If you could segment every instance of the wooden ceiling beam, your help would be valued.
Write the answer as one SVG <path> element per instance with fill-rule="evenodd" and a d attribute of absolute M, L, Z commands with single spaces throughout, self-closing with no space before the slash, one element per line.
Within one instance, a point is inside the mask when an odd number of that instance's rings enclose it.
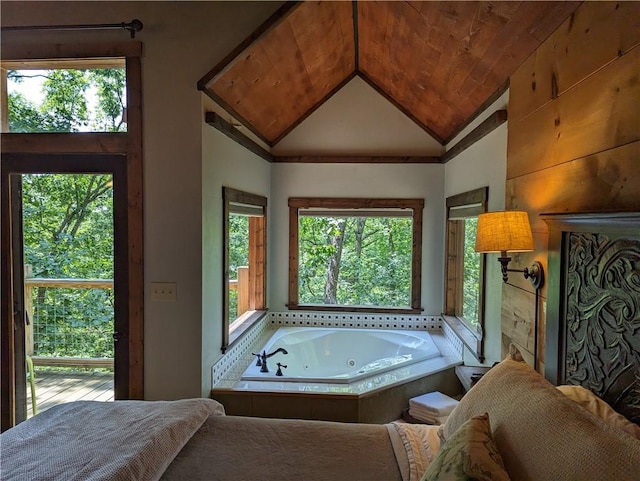
<path fill-rule="evenodd" d="M 269 162 L 274 162 L 274 156 L 268 151 L 240 131 L 230 123 L 214 112 L 206 112 L 205 117 L 205 122 L 215 128 L 222 133 L 244 147 L 248 150 Z"/>
<path fill-rule="evenodd" d="M 480 140 L 485 136 L 507 121 L 507 110 L 497 110 L 479 125 L 444 154 L 441 158 L 442 163 L 445 163 L 458 155 Z"/>
<path fill-rule="evenodd" d="M 198 90 L 207 90 L 208 86 L 221 75 L 230 69 L 238 61 L 242 59 L 241 54 L 250 46 L 268 32 L 281 23 L 293 8 L 303 2 L 295 1 L 287 1 L 262 24 L 236 47 L 204 76 L 197 82 Z"/>

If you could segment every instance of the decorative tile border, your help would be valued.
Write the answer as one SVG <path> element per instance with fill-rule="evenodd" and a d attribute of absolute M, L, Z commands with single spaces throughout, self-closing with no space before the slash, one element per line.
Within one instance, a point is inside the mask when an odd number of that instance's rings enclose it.
<path fill-rule="evenodd" d="M 444 326 L 448 328 L 440 316 L 400 315 L 352 313 L 335 313 L 300 311 L 290 311 L 286 312 L 272 312 L 249 329 L 237 344 L 232 347 L 212 366 L 211 375 L 211 387 L 238 380 L 253 358 L 251 351 L 258 349 L 265 344 L 274 329 L 285 326 L 348 328 L 375 329 L 435 330 L 440 332 Z M 456 338 L 455 334 L 452 339 L 448 338 L 457 349 Z"/>
<path fill-rule="evenodd" d="M 462 358 L 463 356 L 463 350 L 464 348 L 462 340 L 458 337 L 454 330 L 445 322 L 441 322 L 442 328 L 445 337 L 450 343 L 455 352 Z"/>
<path fill-rule="evenodd" d="M 290 311 L 288 312 L 276 312 L 269 314 L 270 323 L 276 327 L 285 326 L 291 327 L 296 326 L 309 327 L 307 326 L 341 328 L 355 328 L 398 329 L 441 330 L 443 322 L 440 316 L 400 315 L 378 314 L 348 313 L 335 313 L 300 311 Z"/>
<path fill-rule="evenodd" d="M 233 346 L 212 366 L 211 381 L 212 387 L 216 386 L 230 374 L 230 370 L 241 360 L 245 358 L 250 354 L 252 346 L 264 337 L 270 326 L 269 319 L 269 315 L 265 317 L 253 325 L 241 338 L 238 343 Z"/>

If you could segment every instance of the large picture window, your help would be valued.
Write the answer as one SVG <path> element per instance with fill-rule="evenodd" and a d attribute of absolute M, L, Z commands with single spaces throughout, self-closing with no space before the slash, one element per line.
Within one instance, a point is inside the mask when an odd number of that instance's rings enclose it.
<path fill-rule="evenodd" d="M 337 310 L 391 312 L 420 312 L 421 304 L 420 294 L 422 214 L 424 203 L 423 199 L 378 199 L 290 198 L 290 234 L 289 309 Z"/>
<path fill-rule="evenodd" d="M 447 242 L 446 273 L 445 318 L 463 340 L 469 349 L 481 360 L 483 359 L 484 306 L 484 278 L 485 256 L 475 252 L 475 243 L 478 215 L 486 211 L 487 205 L 488 188 L 481 188 L 450 197 L 446 199 L 447 215 Z"/>
<path fill-rule="evenodd" d="M 224 215 L 224 250 L 223 339 L 222 351 L 224 352 L 247 328 L 264 315 L 266 308 L 266 214 L 267 199 L 261 196 L 223 187 Z"/>

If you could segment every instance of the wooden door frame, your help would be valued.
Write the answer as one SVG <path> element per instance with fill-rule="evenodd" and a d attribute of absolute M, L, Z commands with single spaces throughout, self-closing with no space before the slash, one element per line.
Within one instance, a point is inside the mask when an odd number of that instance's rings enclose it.
<path fill-rule="evenodd" d="M 129 330 L 127 344 L 128 349 L 127 390 L 118 394 L 118 398 L 135 399 L 144 399 L 143 333 L 144 325 L 143 232 L 143 158 L 142 137 L 141 42 L 129 42 L 113 44 L 48 44 L 38 45 L 2 44 L 1 62 L 22 60 L 49 59 L 54 66 L 56 59 L 125 58 L 127 80 L 127 133 L 3 133 L 0 148 L 3 157 L 7 154 L 119 154 L 126 156 L 127 220 L 126 224 L 128 250 L 127 255 L 127 317 Z M 10 270 L 5 268 L 11 261 L 10 238 L 6 238 L 3 230 L 0 256 L 2 265 L 0 314 L 2 321 L 0 335 L 2 341 L 0 375 L 2 413 L 0 419 L 0 430 L 4 431 L 15 424 L 15 400 L 13 394 L 13 381 L 14 365 L 12 347 L 8 341 L 12 337 L 13 319 L 12 283 Z M 9 219 L 8 205 L 8 186 L 2 181 L 2 219 Z"/>
<path fill-rule="evenodd" d="M 0 171 L 3 186 L 2 193 L 2 204 L 4 213 L 7 203 L 11 214 L 11 221 L 2 224 L 3 238 L 11 238 L 11 243 L 8 247 L 11 257 L 12 264 L 2 264 L 3 280 L 9 277 L 14 291 L 8 293 L 14 315 L 2 321 L 2 350 L 10 353 L 8 366 L 14 365 L 8 379 L 12 386 L 2 386 L 3 391 L 13 392 L 13 419 L 16 424 L 26 419 L 26 393 L 18 386 L 18 380 L 25 378 L 24 345 L 25 332 L 24 327 L 24 299 L 16 305 L 16 293 L 24 293 L 23 260 L 23 245 L 16 243 L 16 233 L 13 229 L 22 228 L 22 224 L 15 219 L 14 215 L 21 217 L 21 210 L 16 208 L 13 189 L 18 186 L 14 176 L 28 174 L 111 174 L 113 181 L 114 267 L 114 339 L 117 334 L 114 361 L 115 365 L 114 382 L 116 399 L 128 398 L 129 374 L 129 350 L 127 344 L 129 324 L 127 320 L 128 292 L 127 257 L 128 259 L 126 155 L 118 154 L 4 154 Z M 21 314 L 20 319 L 16 315 L 17 311 Z M 10 341 L 12 331 L 14 340 Z M 5 184 L 10 190 L 4 189 Z"/>

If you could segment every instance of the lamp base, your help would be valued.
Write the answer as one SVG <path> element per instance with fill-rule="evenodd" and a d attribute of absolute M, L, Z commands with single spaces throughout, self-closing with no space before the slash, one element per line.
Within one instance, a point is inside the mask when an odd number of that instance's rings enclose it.
<path fill-rule="evenodd" d="M 534 261 L 530 268 L 524 268 L 524 277 L 530 279 L 532 286 L 536 289 L 540 289 L 544 283 L 544 273 L 542 265 L 539 261 Z"/>
<path fill-rule="evenodd" d="M 497 258 L 501 265 L 501 271 L 504 283 L 508 282 L 508 272 L 522 272 L 525 279 L 529 279 L 533 287 L 537 290 L 541 288 L 544 283 L 544 273 L 542 265 L 539 261 L 534 261 L 530 267 L 523 270 L 515 269 L 509 269 L 508 265 L 511 260 L 511 257 L 507 256 L 506 252 L 502 252 L 500 257 Z"/>

